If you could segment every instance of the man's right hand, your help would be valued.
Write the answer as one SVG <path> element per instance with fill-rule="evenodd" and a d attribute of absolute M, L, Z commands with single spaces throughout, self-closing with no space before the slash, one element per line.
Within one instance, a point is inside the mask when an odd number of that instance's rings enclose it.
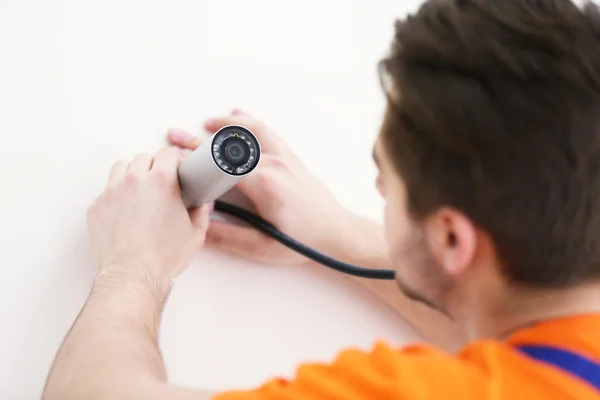
<path fill-rule="evenodd" d="M 259 215 L 293 238 L 315 249 L 328 252 L 331 256 L 338 256 L 330 253 L 340 248 L 341 243 L 330 243 L 336 237 L 343 236 L 347 238 L 350 232 L 357 233 L 357 216 L 342 207 L 326 187 L 301 161 L 287 144 L 274 132 L 263 123 L 251 116 L 239 110 L 234 110 L 231 115 L 207 120 L 204 127 L 209 133 L 214 133 L 226 125 L 239 125 L 247 127 L 256 135 L 261 145 L 262 153 L 260 163 L 256 170 L 239 182 L 236 187 L 253 203 Z M 207 243 L 229 252 L 235 253 L 261 262 L 273 264 L 300 264 L 308 262 L 306 258 L 292 251 L 253 228 L 220 222 L 212 221 L 207 233 Z M 198 137 L 177 129 L 171 129 L 168 135 L 170 143 L 183 149 L 194 150 L 204 141 Z M 345 245 L 352 246 L 351 240 Z"/>

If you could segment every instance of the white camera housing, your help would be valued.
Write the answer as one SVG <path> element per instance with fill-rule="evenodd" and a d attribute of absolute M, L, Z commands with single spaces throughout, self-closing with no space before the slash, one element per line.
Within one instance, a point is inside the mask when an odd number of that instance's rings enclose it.
<path fill-rule="evenodd" d="M 180 165 L 178 172 L 183 202 L 187 208 L 192 208 L 218 199 L 242 179 L 253 171 L 257 166 L 260 160 L 261 152 L 260 145 L 255 135 L 248 129 L 242 126 L 230 125 L 222 128 L 190 154 Z"/>

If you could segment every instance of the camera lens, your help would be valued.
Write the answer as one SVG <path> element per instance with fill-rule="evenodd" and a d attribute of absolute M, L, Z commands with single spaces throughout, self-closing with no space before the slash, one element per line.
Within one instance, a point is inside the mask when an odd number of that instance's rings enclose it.
<path fill-rule="evenodd" d="M 233 166 L 240 166 L 248 162 L 249 155 L 250 151 L 249 147 L 245 141 L 237 137 L 231 137 L 225 141 L 221 147 L 221 156 L 225 162 Z"/>
<path fill-rule="evenodd" d="M 258 164 L 260 157 L 260 146 L 254 134 L 245 127 L 244 126 L 227 126 L 216 132 L 212 140 L 211 146 L 211 150 L 213 161 L 220 170 L 229 175 L 245 175 L 251 172 Z"/>

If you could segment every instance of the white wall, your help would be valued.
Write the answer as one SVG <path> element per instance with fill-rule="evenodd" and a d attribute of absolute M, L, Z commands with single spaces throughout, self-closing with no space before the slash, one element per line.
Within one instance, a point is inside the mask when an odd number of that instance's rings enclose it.
<path fill-rule="evenodd" d="M 0 278 L 0 399 L 37 399 L 56 349 L 84 301 L 95 273 L 88 256 L 85 232 L 85 208 L 103 187 L 110 164 L 117 159 L 160 148 L 166 128 L 176 126 L 198 131 L 203 119 L 239 106 L 263 118 L 280 131 L 348 207 L 379 220 L 381 202 L 373 188 L 374 170 L 370 160 L 371 146 L 379 126 L 383 105 L 375 67 L 391 40 L 393 19 L 416 7 L 418 0 L 306 0 L 302 1 L 252 0 L 137 0 L 0 0 L 0 222 L 1 273 Z M 253 385 L 275 374 L 291 374 L 298 361 L 328 360 L 344 345 L 368 346 L 379 336 L 400 343 L 413 336 L 398 318 L 339 275 L 320 269 L 308 271 L 252 265 L 219 253 L 203 252 L 180 279 L 166 311 L 161 343 L 173 382 L 200 388 L 217 389 Z"/>

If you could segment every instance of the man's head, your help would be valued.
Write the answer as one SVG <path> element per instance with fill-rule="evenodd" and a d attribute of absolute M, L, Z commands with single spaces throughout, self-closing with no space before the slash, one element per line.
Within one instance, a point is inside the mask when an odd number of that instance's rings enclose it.
<path fill-rule="evenodd" d="M 388 97 L 388 110 L 374 151 L 381 171 L 377 184 L 386 199 L 386 229 L 399 283 L 408 294 L 443 308 L 450 297 L 478 280 L 482 287 L 500 282 L 506 285 L 544 289 L 564 288 L 600 279 L 600 13 L 593 3 L 581 8 L 566 0 L 429 0 L 413 15 L 398 23 L 391 53 L 381 64 L 382 81 Z M 497 276 L 496 283 L 490 284 L 489 276 Z"/>

